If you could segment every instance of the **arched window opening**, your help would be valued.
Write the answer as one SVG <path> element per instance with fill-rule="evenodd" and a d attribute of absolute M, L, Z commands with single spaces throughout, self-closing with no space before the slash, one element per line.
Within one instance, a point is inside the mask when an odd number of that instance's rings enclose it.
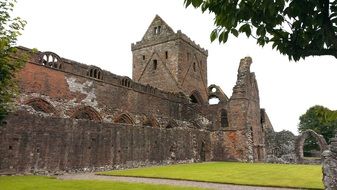
<path fill-rule="evenodd" d="M 192 94 L 190 97 L 190 102 L 193 103 L 199 103 L 196 97 Z"/>
<path fill-rule="evenodd" d="M 191 94 L 189 98 L 190 99 L 190 103 L 201 104 L 205 103 L 204 102 L 200 94 L 197 90 L 194 90 Z"/>
<path fill-rule="evenodd" d="M 44 66 L 57 69 L 61 69 L 62 67 L 61 58 L 56 54 L 52 52 L 45 52 L 40 55 L 40 64 L 44 65 Z"/>
<path fill-rule="evenodd" d="M 214 105 L 219 104 L 220 100 L 220 99 L 216 97 L 213 97 L 209 99 L 209 103 L 210 105 Z"/>
<path fill-rule="evenodd" d="M 131 88 L 131 80 L 128 78 L 123 78 L 121 82 L 122 86 L 127 86 L 125 87 Z"/>
<path fill-rule="evenodd" d="M 160 34 L 161 30 L 161 26 L 156 26 L 158 27 L 154 27 L 154 34 L 156 35 Z"/>
<path fill-rule="evenodd" d="M 228 119 L 227 110 L 221 110 L 221 127 L 224 128 L 228 127 Z"/>
<path fill-rule="evenodd" d="M 93 108 L 89 106 L 87 106 L 80 108 L 76 109 L 76 110 L 72 116 L 72 118 L 77 119 L 81 119 L 97 121 L 102 121 L 102 119 L 99 113 Z"/>
<path fill-rule="evenodd" d="M 196 72 L 196 64 L 197 63 L 193 62 L 193 71 Z"/>
<path fill-rule="evenodd" d="M 97 78 L 98 78 L 97 75 L 97 69 L 94 69 L 94 76 L 92 77 Z"/>
<path fill-rule="evenodd" d="M 87 72 L 87 76 L 89 76 L 89 77 L 101 80 L 103 79 L 102 72 L 102 70 L 96 67 L 91 67 L 93 68 L 89 68 L 89 70 Z"/>
<path fill-rule="evenodd" d="M 153 60 L 153 70 L 156 70 L 157 68 L 157 60 L 155 60 L 157 59 Z"/>
<path fill-rule="evenodd" d="M 220 87 L 213 84 L 211 85 L 207 88 L 208 92 L 208 100 L 214 97 L 215 97 L 219 99 L 219 103 L 228 102 L 228 98 L 225 94 L 221 89 Z"/>

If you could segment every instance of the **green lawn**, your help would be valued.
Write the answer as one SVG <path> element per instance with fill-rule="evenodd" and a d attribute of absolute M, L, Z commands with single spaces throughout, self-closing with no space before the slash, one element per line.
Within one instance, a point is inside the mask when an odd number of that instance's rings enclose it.
<path fill-rule="evenodd" d="M 262 186 L 291 187 L 313 189 L 323 189 L 321 165 L 304 165 L 282 164 L 251 163 L 223 162 L 210 162 L 208 163 L 184 164 L 158 167 L 154 167 L 114 171 L 104 172 L 98 173 L 105 175 L 133 176 L 137 176 L 159 178 L 184 179 L 188 180 L 214 182 L 221 183 L 238 184 Z"/>
<path fill-rule="evenodd" d="M 157 189 L 164 190 L 200 190 L 202 189 L 194 188 L 182 187 L 162 185 L 155 185 L 135 183 L 112 182 L 108 181 L 99 181 L 71 180 L 60 180 L 53 178 L 49 177 L 35 176 L 0 176 L 0 189 L 3 190 L 159 190 Z"/>

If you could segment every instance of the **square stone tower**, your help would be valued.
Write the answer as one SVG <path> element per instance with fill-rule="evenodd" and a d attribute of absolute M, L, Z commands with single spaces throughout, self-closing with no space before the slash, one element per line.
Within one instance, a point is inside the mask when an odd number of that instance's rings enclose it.
<path fill-rule="evenodd" d="M 207 93 L 207 61 L 208 51 L 202 48 L 179 30 L 175 33 L 171 27 L 167 25 L 165 21 L 156 15 L 154 19 L 148 28 L 141 41 L 137 42 L 136 44 L 132 44 L 133 62 L 133 72 L 132 77 L 134 81 L 144 84 L 148 84 L 163 90 L 173 92 L 182 92 L 191 98 L 192 102 L 202 104 L 208 102 Z"/>

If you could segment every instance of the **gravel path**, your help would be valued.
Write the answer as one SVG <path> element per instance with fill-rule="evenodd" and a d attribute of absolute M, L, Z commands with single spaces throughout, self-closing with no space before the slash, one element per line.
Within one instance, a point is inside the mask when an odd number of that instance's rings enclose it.
<path fill-rule="evenodd" d="M 60 176 L 58 176 L 58 179 L 62 179 L 67 180 L 67 179 L 86 180 L 99 180 L 114 181 L 118 181 L 136 183 L 162 184 L 166 185 L 189 186 L 194 187 L 207 188 L 217 190 L 293 190 L 295 189 L 286 188 L 282 188 L 262 187 L 244 186 L 236 185 L 222 184 L 203 182 L 190 181 L 178 180 L 164 179 L 146 178 L 132 177 L 128 177 L 108 176 L 96 175 L 93 173 L 84 173 L 82 174 L 67 174 Z"/>

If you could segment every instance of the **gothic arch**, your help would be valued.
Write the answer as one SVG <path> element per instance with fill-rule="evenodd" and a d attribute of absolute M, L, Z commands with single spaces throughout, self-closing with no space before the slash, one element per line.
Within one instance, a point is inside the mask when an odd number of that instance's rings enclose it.
<path fill-rule="evenodd" d="M 217 98 L 219 101 L 219 103 L 226 102 L 228 101 L 228 97 L 226 95 L 221 89 L 220 87 L 214 84 L 213 84 L 208 87 L 208 100 L 212 99 L 213 98 Z"/>
<path fill-rule="evenodd" d="M 119 114 L 114 120 L 115 123 L 121 123 L 134 125 L 135 123 L 134 119 L 133 119 L 129 113 L 121 113 L 123 114 Z"/>
<path fill-rule="evenodd" d="M 99 80 L 103 80 L 103 72 L 100 68 L 93 66 L 91 66 L 87 71 L 87 76 L 92 77 L 90 78 L 95 78 Z"/>
<path fill-rule="evenodd" d="M 195 90 L 193 91 L 192 92 L 189 98 L 190 98 L 190 102 L 193 103 L 200 104 L 204 104 L 204 102 L 201 95 L 199 91 Z"/>
<path fill-rule="evenodd" d="M 77 119 L 84 119 L 96 121 L 102 121 L 102 117 L 100 115 L 95 109 L 90 106 L 87 106 L 83 107 L 75 109 L 76 110 L 72 116 L 72 118 Z"/>
<path fill-rule="evenodd" d="M 132 86 L 132 80 L 128 77 L 123 77 L 120 82 L 121 85 L 126 87 L 131 88 Z"/>
<path fill-rule="evenodd" d="M 44 52 L 40 54 L 40 60 L 39 60 L 41 65 L 45 65 L 44 66 L 53 68 L 58 69 L 62 69 L 62 61 L 60 57 L 55 53 L 51 52 Z"/>
<path fill-rule="evenodd" d="M 30 106 L 36 111 L 38 111 L 46 113 L 56 113 L 56 110 L 52 104 L 45 100 L 41 98 L 34 98 L 32 99 L 31 99 L 25 102 L 25 104 Z"/>
<path fill-rule="evenodd" d="M 314 137 L 317 141 L 320 148 L 320 152 L 322 153 L 323 151 L 328 149 L 328 146 L 323 136 L 319 134 L 312 130 L 306 130 L 297 137 L 296 142 L 295 148 L 296 152 L 296 155 L 299 162 L 303 161 L 304 157 L 303 153 L 304 143 L 306 139 L 310 136 Z"/>

